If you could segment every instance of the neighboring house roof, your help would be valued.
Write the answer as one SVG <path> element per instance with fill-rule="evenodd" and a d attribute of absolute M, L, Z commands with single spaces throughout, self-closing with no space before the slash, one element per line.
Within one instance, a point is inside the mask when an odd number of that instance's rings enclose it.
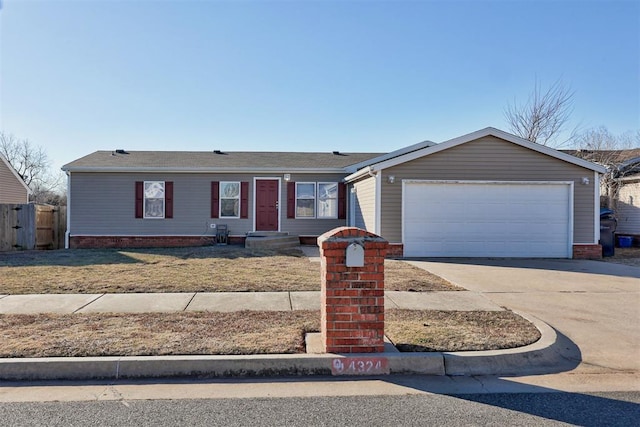
<path fill-rule="evenodd" d="M 374 158 L 381 156 L 381 153 L 348 153 L 336 152 L 320 153 L 298 152 L 221 152 L 217 150 L 209 152 L 167 151 L 131 151 L 118 150 L 114 151 L 97 151 L 63 166 L 63 171 L 78 172 L 122 172 L 126 171 L 137 172 L 217 172 L 282 171 L 286 172 L 307 171 L 344 172 L 346 167 Z"/>
<path fill-rule="evenodd" d="M 601 173 L 605 173 L 606 169 L 601 166 L 551 148 L 532 142 L 503 131 L 491 127 L 487 127 L 478 131 L 452 139 L 439 144 L 433 145 L 420 149 L 386 160 L 379 162 L 369 162 L 368 167 L 361 169 L 345 178 L 346 181 L 351 181 L 358 178 L 364 174 L 371 173 L 439 152 L 448 149 L 488 136 L 494 136 L 518 145 L 550 156 L 569 163 L 573 164 Z"/>
<path fill-rule="evenodd" d="M 613 173 L 614 177 L 623 177 L 640 173 L 640 148 L 617 150 L 563 150 L 563 152 L 579 157 L 604 166 L 608 168 L 614 166 Z"/>
<path fill-rule="evenodd" d="M 633 148 L 635 149 L 615 150 L 561 150 L 566 153 L 578 157 L 588 159 L 594 162 L 608 162 L 612 161 L 617 163 L 620 162 L 624 162 L 636 158 L 640 158 L 640 148 Z"/>
<path fill-rule="evenodd" d="M 1 161 L 5 164 L 9 171 L 11 171 L 17 180 L 25 189 L 29 195 L 32 194 L 32 191 L 22 178 L 9 162 L 8 160 L 4 158 L 4 156 L 0 154 L 0 161 Z"/>

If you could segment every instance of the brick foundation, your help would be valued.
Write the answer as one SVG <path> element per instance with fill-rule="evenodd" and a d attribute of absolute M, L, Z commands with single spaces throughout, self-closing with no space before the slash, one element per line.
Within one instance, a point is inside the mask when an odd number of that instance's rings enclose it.
<path fill-rule="evenodd" d="M 208 237 L 192 236 L 72 236 L 69 240 L 69 248 L 74 249 L 99 248 L 141 248 L 172 247 L 205 246 L 214 244 L 216 239 L 212 236 Z M 228 242 L 235 244 L 234 238 L 230 237 Z M 241 243 L 244 243 L 244 237 L 240 237 Z"/>
<path fill-rule="evenodd" d="M 330 353 L 367 353 L 384 351 L 384 261 L 388 244 L 385 240 L 376 235 L 357 228 L 349 227 L 339 227 L 324 234 L 317 239 L 321 257 L 321 332 L 324 351 Z M 346 256 L 347 247 L 354 242 L 364 246 L 364 267 L 347 267 Z"/>
<path fill-rule="evenodd" d="M 386 258 L 402 258 L 404 255 L 403 250 L 404 252 L 404 245 L 401 243 L 389 243 L 388 250 L 386 256 Z"/>
<path fill-rule="evenodd" d="M 602 246 L 598 244 L 573 244 L 573 259 L 602 259 Z"/>

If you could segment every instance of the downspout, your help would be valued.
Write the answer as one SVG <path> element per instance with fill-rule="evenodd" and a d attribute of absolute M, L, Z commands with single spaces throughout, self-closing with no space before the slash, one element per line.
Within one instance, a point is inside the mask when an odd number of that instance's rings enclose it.
<path fill-rule="evenodd" d="M 67 179 L 67 210 L 66 214 L 67 220 L 65 236 L 65 249 L 69 249 L 70 231 L 71 206 L 71 195 L 70 191 L 71 181 L 71 172 L 66 171 Z"/>

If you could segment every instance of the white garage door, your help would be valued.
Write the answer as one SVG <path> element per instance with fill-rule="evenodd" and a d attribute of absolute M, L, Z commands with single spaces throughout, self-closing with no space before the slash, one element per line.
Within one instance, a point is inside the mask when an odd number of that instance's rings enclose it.
<path fill-rule="evenodd" d="M 542 257 L 571 258 L 572 224 L 572 186 L 568 183 L 555 183 L 459 182 L 403 181 L 403 239 L 405 256 L 414 257 Z"/>

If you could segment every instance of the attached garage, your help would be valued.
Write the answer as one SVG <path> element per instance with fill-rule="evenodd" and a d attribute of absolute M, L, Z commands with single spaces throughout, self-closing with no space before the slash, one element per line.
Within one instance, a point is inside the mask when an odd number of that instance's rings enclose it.
<path fill-rule="evenodd" d="M 439 144 L 413 147 L 375 159 L 344 179 L 350 184 L 355 213 L 351 224 L 379 235 L 389 241 L 393 256 L 424 257 L 601 258 L 599 211 L 599 176 L 607 170 L 600 166 L 493 128 L 486 128 Z"/>
<path fill-rule="evenodd" d="M 573 182 L 436 181 L 404 180 L 403 185 L 403 213 L 402 218 L 404 255 L 408 257 L 535 257 L 566 258 L 571 256 L 573 222 L 572 218 Z"/>

